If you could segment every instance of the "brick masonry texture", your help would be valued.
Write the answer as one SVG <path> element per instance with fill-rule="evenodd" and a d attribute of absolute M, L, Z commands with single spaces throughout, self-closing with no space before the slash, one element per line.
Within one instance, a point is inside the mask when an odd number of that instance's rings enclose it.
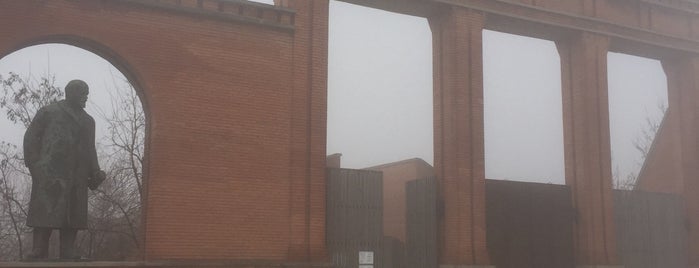
<path fill-rule="evenodd" d="M 148 117 L 147 146 L 147 191 L 145 219 L 145 257 L 150 260 L 173 259 L 251 259 L 308 261 L 324 257 L 325 84 L 327 63 L 327 1 L 292 1 L 286 4 L 295 11 L 296 30 L 172 11 L 125 1 L 58 1 L 6 1 L 0 9 L 0 56 L 30 45 L 55 42 L 71 44 L 91 51 L 109 60 L 128 77 L 137 89 Z"/>
<path fill-rule="evenodd" d="M 132 1 L 128 0 L 20 0 L 0 2 L 0 57 L 34 44 L 66 43 L 87 49 L 109 60 L 127 76 L 137 89 L 148 117 L 146 173 L 147 181 L 144 220 L 145 259 L 149 260 L 203 260 L 240 259 L 306 263 L 327 261 L 325 246 L 325 164 L 327 93 L 328 0 L 276 0 L 276 7 L 241 1 L 197 0 Z M 427 17 L 433 34 L 435 176 L 438 180 L 440 265 L 486 265 L 490 262 L 486 246 L 483 106 L 482 29 L 490 29 L 555 40 L 561 55 L 566 181 L 573 191 L 573 203 L 578 211 L 575 246 L 577 264 L 617 264 L 611 193 L 611 168 L 606 83 L 606 52 L 611 51 L 661 59 L 668 75 L 670 102 L 666 138 L 660 139 L 642 187 L 683 194 L 690 228 L 690 265 L 699 266 L 699 145 L 695 139 L 699 132 L 697 96 L 699 89 L 699 3 L 685 0 L 588 0 L 570 1 L 548 0 L 431 0 L 417 1 L 345 0 Z M 663 171 L 678 177 L 660 183 Z"/>

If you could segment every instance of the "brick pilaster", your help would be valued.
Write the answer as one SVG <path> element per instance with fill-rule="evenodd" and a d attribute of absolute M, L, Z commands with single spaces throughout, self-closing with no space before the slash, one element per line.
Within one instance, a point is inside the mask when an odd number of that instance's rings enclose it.
<path fill-rule="evenodd" d="M 683 193 L 687 218 L 687 226 L 689 233 L 689 261 L 690 267 L 699 267 L 699 144 L 698 140 L 699 134 L 699 121 L 697 99 L 699 95 L 699 57 L 688 57 L 682 56 L 671 59 L 666 59 L 662 61 L 668 82 L 668 99 L 669 104 L 668 113 L 675 113 L 679 119 L 681 152 L 681 171 L 683 182 Z"/>
<path fill-rule="evenodd" d="M 435 172 L 439 182 L 440 211 L 439 216 L 439 261 L 441 265 L 465 265 L 488 264 L 489 260 L 486 245 L 485 206 L 484 138 L 483 97 L 482 42 L 482 32 L 484 21 L 484 14 L 463 8 L 451 7 L 429 20 L 433 35 L 434 89 L 434 128 Z"/>
<path fill-rule="evenodd" d="M 564 144 L 566 183 L 572 190 L 572 201 L 577 214 L 574 226 L 575 256 L 577 265 L 608 265 L 617 263 L 616 244 L 613 207 L 611 159 L 607 81 L 607 56 L 609 41 L 607 37 L 586 33 L 579 33 L 566 40 L 558 41 L 557 44 L 561 60 L 564 132 Z"/>
<path fill-rule="evenodd" d="M 325 242 L 325 177 L 327 98 L 327 61 L 328 19 L 329 5 L 328 0 L 292 0 L 278 3 L 287 5 L 296 11 L 292 74 L 293 78 L 291 125 L 290 180 L 290 238 L 288 260 L 299 261 L 314 261 L 326 259 Z"/>

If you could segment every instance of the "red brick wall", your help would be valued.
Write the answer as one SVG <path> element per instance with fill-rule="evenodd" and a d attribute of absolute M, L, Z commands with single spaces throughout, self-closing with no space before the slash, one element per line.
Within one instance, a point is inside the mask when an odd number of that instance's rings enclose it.
<path fill-rule="evenodd" d="M 288 5 L 295 10 L 296 31 L 232 19 L 147 7 L 128 1 L 6 1 L 0 10 L 0 56 L 36 43 L 57 42 L 73 44 L 101 55 L 116 65 L 138 88 L 149 119 L 147 173 L 148 193 L 145 202 L 145 257 L 150 259 L 230 259 L 307 260 L 324 255 L 325 74 L 326 70 L 327 0 L 291 1 Z"/>
<path fill-rule="evenodd" d="M 461 7 L 452 7 L 428 20 L 433 34 L 434 124 L 435 175 L 438 181 L 438 198 L 442 203 L 443 214 L 439 215 L 438 250 L 440 255 L 439 264 L 456 265 L 489 264 L 489 259 L 486 246 L 485 219 L 485 186 L 483 113 L 482 33 L 485 17 L 483 13 Z"/>
<path fill-rule="evenodd" d="M 563 100 L 563 125 L 566 183 L 572 191 L 573 207 L 577 210 L 574 235 L 576 264 L 590 265 L 611 264 L 618 264 L 613 213 L 612 178 L 607 87 L 607 56 L 610 39 L 604 36 L 587 33 L 581 33 L 556 43 L 561 57 L 562 96 Z"/>
<path fill-rule="evenodd" d="M 681 194 L 683 190 L 682 157 L 681 154 L 681 138 L 679 128 L 680 120 L 677 108 L 671 108 L 667 113 L 660 128 L 657 133 L 651 149 L 638 176 L 636 189 L 646 191 L 668 193 Z"/>
<path fill-rule="evenodd" d="M 311 261 L 325 258 L 325 155 L 328 0 L 280 0 L 275 2 L 296 12 L 293 19 L 285 16 L 280 24 L 294 27 L 276 27 L 273 13 L 261 13 L 267 23 L 254 19 L 260 7 L 243 10 L 242 15 L 214 14 L 221 7 L 216 0 L 169 0 L 162 3 L 183 3 L 196 10 L 200 3 L 206 10 L 195 13 L 143 6 L 142 1 L 28 0 L 3 2 L 0 11 L 0 56 L 29 45 L 50 42 L 70 43 L 102 55 L 122 70 L 138 89 L 148 115 L 148 188 L 145 219 L 145 256 L 150 259 L 253 259 Z M 442 264 L 487 264 L 484 195 L 483 101 L 481 32 L 487 21 L 488 12 L 448 6 L 430 18 L 434 38 L 435 166 L 444 213 L 440 217 L 440 256 Z M 582 263 L 616 263 L 609 216 L 610 172 L 605 110 L 596 118 L 583 115 L 595 107 L 606 107 L 605 85 L 585 84 L 607 71 L 587 59 L 601 59 L 607 50 L 607 37 L 588 33 L 570 52 L 575 64 L 565 67 L 571 89 L 592 101 L 563 109 L 576 122 L 588 122 L 570 128 L 579 138 L 566 141 L 566 148 L 580 148 L 566 154 L 569 181 L 578 183 L 576 203 L 583 206 L 579 232 L 578 253 Z M 651 41 L 670 36 L 669 44 L 681 45 L 698 40 L 697 14 L 656 4 L 627 5 L 605 1 L 508 0 L 512 3 L 536 6 L 536 9 L 502 7 L 497 1 L 467 1 L 472 5 L 508 10 L 502 16 L 515 15 L 575 29 L 593 29 L 597 25 L 602 33 L 630 29 L 629 36 Z M 697 180 L 686 180 L 684 191 L 692 224 L 699 222 L 696 193 L 699 189 Z M 684 177 L 695 173 L 696 151 L 682 150 Z M 698 130 L 683 123 L 683 148 L 694 148 L 690 139 Z M 696 82 L 688 72 L 680 81 L 687 95 L 696 90 Z M 620 29 L 594 20 L 579 20 L 569 15 L 593 17 L 630 26 Z M 684 104 L 683 114 L 694 114 L 694 104 Z M 699 248 L 696 231 L 690 236 L 693 249 Z M 611 47 L 616 50 L 626 49 L 615 45 L 620 39 L 612 38 Z M 600 175 L 584 181 L 589 171 Z M 661 36 L 637 29 L 661 31 Z M 686 64 L 696 73 L 697 62 Z M 598 135 L 603 140 L 583 140 Z M 571 70 L 571 66 L 582 66 L 579 71 Z M 540 10 L 559 11 L 554 15 Z"/>
<path fill-rule="evenodd" d="M 681 156 L 682 192 L 685 205 L 687 220 L 689 251 L 689 266 L 694 267 L 699 265 L 699 194 L 699 164 L 699 145 L 697 141 L 697 133 L 699 133 L 699 126 L 697 122 L 697 112 L 699 111 L 697 103 L 697 93 L 699 89 L 699 80 L 697 74 L 699 70 L 699 57 L 686 55 L 678 55 L 679 57 L 662 60 L 668 80 L 668 93 L 669 111 L 676 114 L 676 119 L 679 124 L 678 133 L 679 138 L 676 142 L 682 144 L 679 152 Z"/>
<path fill-rule="evenodd" d="M 291 194 L 290 221 L 291 245 L 288 256 L 293 260 L 316 260 L 325 258 L 325 181 L 327 101 L 327 63 L 328 13 L 329 5 L 327 0 L 298 0 L 296 1 L 283 1 L 298 12 L 296 18 L 296 33 L 294 37 L 292 70 L 293 80 L 293 91 L 291 97 L 291 120 L 290 141 L 291 147 L 290 166 Z"/>

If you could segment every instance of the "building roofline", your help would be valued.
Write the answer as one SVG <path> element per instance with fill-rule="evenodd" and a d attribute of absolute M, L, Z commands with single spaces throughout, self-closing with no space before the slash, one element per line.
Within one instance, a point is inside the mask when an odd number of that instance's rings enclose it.
<path fill-rule="evenodd" d="M 424 160 L 416 157 L 417 158 L 412 158 L 398 161 L 379 165 L 367 167 L 362 169 L 369 170 L 380 169 L 395 166 L 402 165 L 414 162 L 416 162 L 423 165 L 432 168 L 434 167 L 428 163 Z"/>

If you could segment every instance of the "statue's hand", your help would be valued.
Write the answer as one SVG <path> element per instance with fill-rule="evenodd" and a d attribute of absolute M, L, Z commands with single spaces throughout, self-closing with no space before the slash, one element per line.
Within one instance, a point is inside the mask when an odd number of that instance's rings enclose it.
<path fill-rule="evenodd" d="M 36 163 L 30 163 L 26 164 L 27 168 L 29 171 L 31 176 L 34 176 L 36 169 L 36 165 L 37 167 Z"/>
<path fill-rule="evenodd" d="M 88 181 L 88 187 L 92 190 L 96 190 L 99 186 L 106 178 L 106 174 L 104 171 L 100 170 L 96 172 L 95 172 Z"/>
<path fill-rule="evenodd" d="M 96 174 L 93 175 L 93 179 L 97 179 L 99 181 L 104 181 L 106 178 L 106 173 L 102 170 L 100 170 L 94 173 Z"/>

